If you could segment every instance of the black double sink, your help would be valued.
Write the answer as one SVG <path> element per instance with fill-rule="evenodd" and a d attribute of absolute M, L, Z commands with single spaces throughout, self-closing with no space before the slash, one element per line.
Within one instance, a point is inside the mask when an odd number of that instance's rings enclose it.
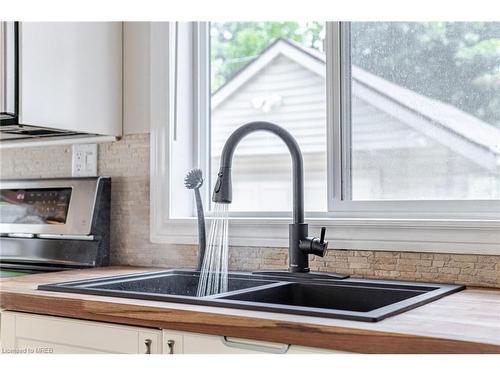
<path fill-rule="evenodd" d="M 168 270 L 138 274 L 42 285 L 37 289 L 51 291 L 99 295 L 223 307 L 333 318 L 375 322 L 425 304 L 465 288 L 459 285 L 377 280 L 356 279 L 352 278 L 343 280 L 319 279 L 299 279 L 294 277 L 257 275 L 249 273 L 228 273 L 228 292 L 204 297 L 196 297 L 199 276 L 199 272 L 190 270 Z"/>

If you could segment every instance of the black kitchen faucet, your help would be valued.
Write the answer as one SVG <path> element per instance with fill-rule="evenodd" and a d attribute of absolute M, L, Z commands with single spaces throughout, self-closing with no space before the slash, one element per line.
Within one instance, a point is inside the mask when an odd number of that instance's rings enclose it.
<path fill-rule="evenodd" d="M 232 133 L 226 142 L 222 151 L 220 168 L 217 181 L 214 188 L 212 199 L 215 202 L 229 204 L 232 200 L 231 170 L 233 154 L 238 143 L 247 135 L 256 131 L 265 131 L 273 133 L 282 139 L 286 145 L 291 155 L 293 172 L 293 223 L 289 224 L 289 269 L 285 271 L 260 271 L 255 273 L 271 275 L 275 274 L 292 273 L 296 276 L 316 278 L 332 278 L 343 279 L 349 276 L 332 273 L 311 273 L 309 267 L 309 254 L 324 257 L 327 250 L 328 244 L 325 240 L 326 227 L 322 228 L 320 237 L 308 237 L 308 224 L 304 222 L 304 192 L 303 159 L 299 146 L 293 136 L 285 129 L 273 123 L 258 121 L 245 124 Z"/>

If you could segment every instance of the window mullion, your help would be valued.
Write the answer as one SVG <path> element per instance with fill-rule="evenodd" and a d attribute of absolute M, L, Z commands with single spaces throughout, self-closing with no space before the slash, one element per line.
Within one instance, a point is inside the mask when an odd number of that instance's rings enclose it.
<path fill-rule="evenodd" d="M 338 56 L 340 67 L 340 115 L 340 125 L 339 123 L 340 133 L 341 171 L 341 201 L 352 201 L 352 178 L 351 174 L 352 170 L 351 165 L 352 147 L 351 136 L 352 132 L 351 121 L 351 73 L 350 50 L 350 24 L 346 22 L 342 22 L 339 26 L 339 56 Z"/>
<path fill-rule="evenodd" d="M 327 154 L 328 204 L 328 211 L 333 211 L 338 204 L 342 199 L 342 153 L 341 128 L 342 124 L 341 117 L 341 67 L 340 32 L 341 24 L 338 22 L 327 22 L 326 26 L 325 47 L 326 59 L 327 123 Z"/>
<path fill-rule="evenodd" d="M 204 206 L 207 211 L 211 210 L 210 203 L 210 148 L 210 62 L 210 45 L 209 30 L 210 24 L 207 22 L 197 22 L 192 24 L 194 28 L 193 57 L 193 77 L 195 77 L 193 84 L 193 124 L 194 144 L 198 146 L 194 150 L 193 160 L 196 161 L 198 168 L 202 169 L 204 176 L 204 182 L 201 191 Z"/>

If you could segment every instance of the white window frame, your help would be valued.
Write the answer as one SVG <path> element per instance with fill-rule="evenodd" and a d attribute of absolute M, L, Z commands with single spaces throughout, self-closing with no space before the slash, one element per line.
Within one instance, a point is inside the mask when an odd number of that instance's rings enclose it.
<path fill-rule="evenodd" d="M 347 49 L 345 34 L 348 30 L 345 24 L 328 22 L 326 39 L 327 71 L 327 101 L 333 103 L 327 110 L 328 180 L 328 213 L 306 213 L 306 220 L 310 225 L 310 233 L 316 233 L 322 225 L 327 227 L 327 238 L 332 249 L 382 250 L 490 254 L 500 255 L 500 200 L 471 201 L 351 201 L 343 199 L 349 190 L 348 181 L 343 174 L 349 163 L 349 139 L 341 134 L 349 134 L 346 127 L 349 123 L 349 101 L 341 98 L 349 98 L 349 64 L 341 60 Z M 179 41 L 178 23 L 151 23 L 151 134 L 150 240 L 157 243 L 197 244 L 196 218 L 190 216 L 194 209 L 189 190 L 173 191 L 171 181 L 182 181 L 182 173 L 197 164 L 209 176 L 210 166 L 208 154 L 209 124 L 209 77 L 207 44 L 197 42 L 208 37 L 207 23 L 192 23 L 190 42 Z M 230 222 L 230 245 L 237 246 L 286 247 L 288 243 L 288 229 L 291 213 L 274 212 L 270 213 L 233 213 Z M 181 218 L 172 214 L 173 206 L 180 202 L 186 202 Z M 179 48 L 183 48 L 189 61 L 179 61 Z M 181 155 L 178 150 L 193 145 L 188 154 Z M 172 136 L 180 137 L 185 131 L 188 135 L 172 144 Z M 206 185 L 203 194 L 207 202 L 210 194 Z M 184 72 L 177 72 L 179 66 L 184 66 Z M 184 84 L 181 91 L 178 84 L 180 80 Z M 186 91 L 185 83 L 191 81 Z"/>
<path fill-rule="evenodd" d="M 331 90 L 326 97 L 328 101 L 333 100 L 334 106 L 327 106 L 328 111 L 327 128 L 330 132 L 328 136 L 328 169 L 329 189 L 328 211 L 332 217 L 360 218 L 373 217 L 377 214 L 377 218 L 436 219 L 468 220 L 473 219 L 500 219 L 500 200 L 417 200 L 399 201 L 395 200 L 363 201 L 356 201 L 350 200 L 350 180 L 345 174 L 350 168 L 350 104 L 350 63 L 346 57 L 350 48 L 349 41 L 349 23 L 327 23 L 327 35 L 331 36 L 327 41 L 330 47 L 326 49 L 327 53 L 327 82 L 327 89 Z"/>

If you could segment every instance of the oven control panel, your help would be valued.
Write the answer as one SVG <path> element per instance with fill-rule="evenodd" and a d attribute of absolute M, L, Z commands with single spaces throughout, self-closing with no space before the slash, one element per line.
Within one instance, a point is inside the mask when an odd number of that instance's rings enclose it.
<path fill-rule="evenodd" d="M 51 224 L 56 225 L 65 224 L 66 222 L 72 190 L 71 188 L 41 188 L 37 189 L 0 189 L 0 215 L 2 223 L 15 224 Z"/>

